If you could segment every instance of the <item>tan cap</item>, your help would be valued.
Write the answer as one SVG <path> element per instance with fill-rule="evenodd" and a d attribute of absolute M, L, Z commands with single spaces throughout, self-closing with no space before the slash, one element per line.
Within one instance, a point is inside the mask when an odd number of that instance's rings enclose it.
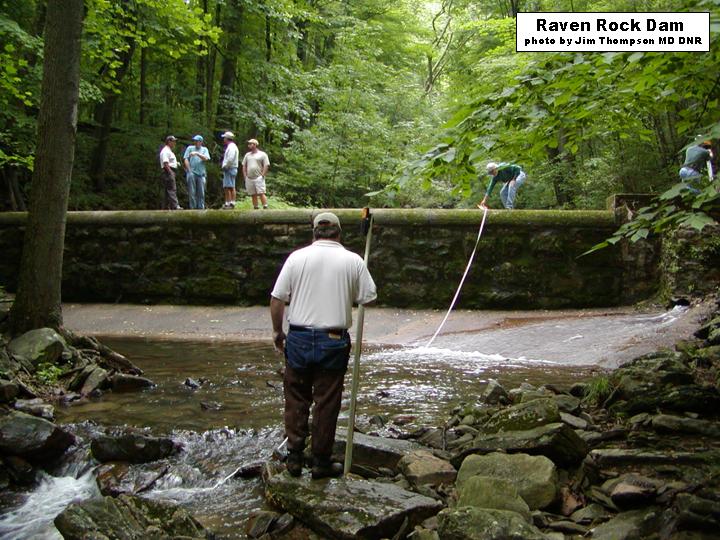
<path fill-rule="evenodd" d="M 340 229 L 340 223 L 338 217 L 334 213 L 330 212 L 322 212 L 315 217 L 313 221 L 313 227 L 315 228 L 322 224 L 322 223 L 326 223 L 338 226 Z"/>
<path fill-rule="evenodd" d="M 259 144 L 257 140 L 255 139 L 250 139 L 246 142 L 249 144 L 253 144 L 257 145 Z"/>
<path fill-rule="evenodd" d="M 221 138 L 226 139 L 234 139 L 235 137 L 234 133 L 230 131 L 225 131 L 221 136 Z"/>

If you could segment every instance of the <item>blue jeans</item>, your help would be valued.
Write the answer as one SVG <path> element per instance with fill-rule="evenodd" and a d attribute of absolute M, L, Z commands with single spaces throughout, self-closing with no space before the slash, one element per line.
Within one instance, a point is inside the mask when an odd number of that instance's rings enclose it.
<path fill-rule="evenodd" d="M 682 182 L 685 183 L 690 191 L 695 194 L 700 193 L 700 189 L 698 189 L 702 177 L 701 173 L 690 167 L 682 167 L 679 172 L 679 175 Z"/>
<path fill-rule="evenodd" d="M 351 346 L 350 334 L 345 330 L 340 333 L 336 333 L 320 330 L 291 328 L 286 338 L 285 354 L 287 365 L 296 370 L 309 370 L 318 369 L 345 372 L 347 368 Z"/>
<path fill-rule="evenodd" d="M 191 172 L 186 172 L 186 177 L 189 199 L 189 209 L 204 209 L 205 205 L 204 194 L 205 190 L 206 176 L 194 174 Z"/>
<path fill-rule="evenodd" d="M 510 181 L 505 183 L 500 191 L 501 202 L 506 209 L 513 209 L 517 192 L 520 187 L 524 182 L 526 178 L 526 172 L 521 172 L 514 181 Z"/>

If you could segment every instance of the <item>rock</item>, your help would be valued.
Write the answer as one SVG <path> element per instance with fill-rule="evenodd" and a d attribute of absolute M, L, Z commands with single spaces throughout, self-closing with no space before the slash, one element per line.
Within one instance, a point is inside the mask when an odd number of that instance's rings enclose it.
<path fill-rule="evenodd" d="M 569 393 L 573 396 L 581 399 L 585 397 L 588 391 L 589 387 L 589 383 L 578 382 L 573 384 L 570 388 Z"/>
<path fill-rule="evenodd" d="M 201 385 L 199 382 L 192 378 L 186 378 L 185 382 L 184 380 L 184 385 L 194 390 L 195 390 L 201 387 Z"/>
<path fill-rule="evenodd" d="M 492 433 L 514 431 L 524 431 L 548 424 L 559 422 L 560 418 L 558 408 L 555 402 L 551 399 L 542 398 L 512 406 L 502 410 L 495 414 L 484 424 L 483 429 L 485 432 Z"/>
<path fill-rule="evenodd" d="M 185 510 L 174 504 L 133 496 L 121 495 L 117 498 L 107 497 L 71 504 L 55 518 L 54 524 L 65 539 L 158 539 L 169 538 L 204 539 L 210 537 L 201 524 Z"/>
<path fill-rule="evenodd" d="M 505 510 L 485 509 L 473 507 L 459 507 L 444 510 L 438 514 L 439 527 L 438 534 L 442 540 L 548 540 L 535 526 L 529 524 L 517 513 Z"/>
<path fill-rule="evenodd" d="M 553 423 L 525 431 L 515 431 L 502 433 L 481 435 L 475 438 L 472 449 L 466 450 L 450 461 L 454 466 L 459 467 L 463 459 L 468 455 L 476 453 L 488 453 L 488 450 L 503 450 L 509 453 L 525 453 L 533 455 L 544 455 L 560 466 L 578 464 L 587 454 L 588 449 L 585 442 L 568 426 L 562 423 Z"/>
<path fill-rule="evenodd" d="M 19 392 L 19 388 L 17 384 L 8 380 L 0 379 L 0 403 L 8 403 L 13 401 L 17 397 Z"/>
<path fill-rule="evenodd" d="M 98 390 L 107 387 L 109 382 L 108 373 L 105 369 L 99 367 L 95 367 L 86 378 L 80 390 L 81 395 L 87 396 Z"/>
<path fill-rule="evenodd" d="M 713 500 L 705 499 L 689 493 L 679 493 L 675 499 L 674 505 L 678 513 L 678 523 L 682 528 L 713 530 L 715 533 L 720 525 L 720 502 Z"/>
<path fill-rule="evenodd" d="M 321 535 L 339 539 L 368 538 L 392 538 L 407 519 L 407 526 L 411 529 L 425 519 L 437 513 L 442 507 L 442 503 L 427 497 L 410 492 L 392 484 L 349 478 L 342 478 L 309 482 L 300 478 L 294 478 L 285 473 L 270 475 L 266 482 L 265 494 L 271 504 L 291 514 Z"/>
<path fill-rule="evenodd" d="M 140 390 L 146 388 L 154 387 L 155 383 L 149 379 L 140 376 L 121 373 L 116 373 L 111 379 L 111 386 L 113 391 L 118 392 L 128 392 Z"/>
<path fill-rule="evenodd" d="M 36 399 L 24 400 L 17 400 L 14 405 L 15 409 L 21 412 L 42 418 L 52 421 L 54 417 L 54 408 L 52 405 L 45 403 L 41 398 L 34 398 Z"/>
<path fill-rule="evenodd" d="M 72 391 L 79 391 L 88 377 L 98 366 L 91 363 L 86 366 L 80 371 L 76 374 L 68 385 L 68 389 Z"/>
<path fill-rule="evenodd" d="M 157 463 L 141 467 L 131 467 L 126 463 L 108 463 L 100 466 L 97 471 L 96 482 L 102 495 L 117 496 L 121 494 L 127 494 L 132 495 L 141 493 L 151 489 L 160 478 L 167 474 L 169 467 L 164 463 Z"/>
<path fill-rule="evenodd" d="M 570 395 L 562 394 L 558 394 L 560 395 L 555 395 L 553 399 L 556 403 L 560 412 L 571 414 L 575 414 L 579 411 L 580 407 L 580 399 L 577 398 Z"/>
<path fill-rule="evenodd" d="M 576 432 L 587 444 L 591 448 L 607 442 L 607 441 L 620 440 L 627 438 L 628 432 L 625 428 L 614 428 L 607 431 L 599 431 L 595 432 L 583 431 Z"/>
<path fill-rule="evenodd" d="M 683 413 L 687 411 L 701 413 L 720 408 L 720 394 L 716 388 L 700 386 L 694 384 L 681 386 L 656 388 L 643 391 L 628 400 L 616 402 L 608 409 L 615 414 L 619 413 L 633 415 L 643 412 L 672 411 Z"/>
<path fill-rule="evenodd" d="M 294 527 L 295 523 L 295 519 L 291 514 L 285 513 L 278 518 L 275 522 L 271 531 L 273 539 L 274 538 L 280 537 L 290 531 Z"/>
<path fill-rule="evenodd" d="M 19 356 L 27 359 L 35 369 L 42 363 L 56 364 L 61 357 L 62 353 L 67 349 L 67 345 L 63 337 L 54 330 L 50 328 L 42 328 L 29 331 L 14 339 L 9 343 L 8 348 L 9 352 L 14 356 Z"/>
<path fill-rule="evenodd" d="M 144 463 L 165 458 L 177 452 L 180 448 L 170 438 L 160 438 L 131 433 L 116 437 L 102 436 L 93 439 L 91 443 L 91 451 L 94 458 L 101 462 L 118 461 L 133 463 Z"/>
<path fill-rule="evenodd" d="M 475 475 L 467 479 L 458 490 L 458 507 L 470 506 L 479 508 L 483 508 L 513 511 L 521 515 L 527 522 L 531 523 L 530 509 L 525 501 L 519 494 L 514 484 L 508 480 L 486 476 Z"/>
<path fill-rule="evenodd" d="M 703 452 L 667 452 L 653 451 L 641 449 L 595 449 L 590 452 L 588 456 L 588 460 L 600 468 L 613 467 L 628 467 L 636 465 L 666 465 L 689 464 L 701 464 L 714 459 L 714 454 Z"/>
<path fill-rule="evenodd" d="M 578 524 L 574 522 L 570 521 L 562 520 L 564 521 L 551 522 L 548 527 L 554 531 L 556 531 L 570 535 L 577 535 L 584 536 L 588 531 L 587 527 Z"/>
<path fill-rule="evenodd" d="M 684 417 L 665 415 L 657 415 L 652 418 L 652 426 L 656 431 L 665 432 L 675 432 L 695 434 L 715 438 L 720 438 L 720 423 Z"/>
<path fill-rule="evenodd" d="M 592 540 L 641 540 L 652 537 L 653 534 L 657 532 L 662 514 L 662 511 L 655 508 L 645 509 L 622 512 L 610 520 L 592 529 Z"/>
<path fill-rule="evenodd" d="M 429 484 L 435 486 L 442 484 L 450 484 L 454 482 L 457 475 L 457 471 L 450 463 L 435 456 L 427 450 L 417 450 L 409 453 L 402 457 L 398 463 L 398 467 L 404 476 L 409 480 L 412 485 L 416 486 Z"/>
<path fill-rule="evenodd" d="M 412 540 L 440 540 L 438 533 L 434 530 L 431 530 L 420 527 L 416 527 L 411 536 Z"/>
<path fill-rule="evenodd" d="M 553 392 L 550 391 L 543 388 L 531 390 L 525 390 L 521 392 L 519 402 L 524 403 L 539 399 L 546 399 L 553 398 L 554 396 Z"/>
<path fill-rule="evenodd" d="M 558 479 L 556 467 L 549 459 L 543 456 L 532 456 L 525 454 L 514 454 L 493 453 L 482 456 L 478 455 L 468 456 L 463 462 L 458 473 L 456 485 L 460 491 L 466 482 L 474 476 L 479 475 L 505 480 L 513 485 L 531 510 L 543 508 L 551 504 L 556 499 L 558 487 Z"/>
<path fill-rule="evenodd" d="M 565 412 L 560 412 L 560 417 L 562 421 L 569 426 L 574 429 L 586 430 L 588 427 L 588 422 L 583 419 Z"/>
<path fill-rule="evenodd" d="M 442 449 L 446 448 L 448 441 L 448 434 L 445 430 L 438 428 L 429 428 L 417 439 L 419 443 L 425 446 L 438 449 Z"/>
<path fill-rule="evenodd" d="M 249 479 L 252 478 L 257 478 L 261 476 L 264 463 L 264 461 L 259 460 L 248 464 L 244 464 L 235 472 L 234 477 L 237 478 Z"/>
<path fill-rule="evenodd" d="M 570 515 L 570 519 L 575 522 L 588 525 L 607 520 L 609 518 L 609 514 L 603 506 L 592 502 L 591 504 L 574 512 Z"/>
<path fill-rule="evenodd" d="M 26 486 L 30 486 L 34 484 L 36 480 L 36 472 L 32 465 L 22 458 L 15 456 L 6 456 L 3 460 L 8 475 L 16 485 Z"/>
<path fill-rule="evenodd" d="M 0 454 L 20 456 L 32 462 L 51 460 L 61 455 L 74 443 L 75 439 L 72 435 L 49 421 L 17 411 L 13 411 L 8 414 L 0 415 Z"/>
<path fill-rule="evenodd" d="M 201 404 L 200 405 L 203 410 L 220 410 L 223 408 L 223 404 L 219 402 L 213 401 L 203 401 L 199 403 Z"/>
<path fill-rule="evenodd" d="M 567 517 L 583 505 L 583 497 L 577 494 L 568 486 L 564 484 L 559 491 L 559 506 L 560 514 Z"/>
<path fill-rule="evenodd" d="M 650 479 L 634 474 L 629 474 L 619 478 L 610 491 L 611 500 L 619 509 L 626 510 L 648 505 L 654 500 L 657 493 L 657 484 Z"/>
<path fill-rule="evenodd" d="M 246 533 L 249 538 L 259 538 L 268 533 L 269 533 L 280 516 L 278 513 L 269 511 L 258 511 L 253 514 L 248 521 L 246 527 Z"/>
<path fill-rule="evenodd" d="M 505 389 L 494 379 L 489 379 L 487 385 L 480 395 L 479 400 L 480 402 L 491 405 L 500 404 L 506 404 L 510 402 L 510 397 Z"/>
<path fill-rule="evenodd" d="M 371 436 L 358 433 L 353 434 L 353 463 L 372 467 L 377 469 L 383 467 L 397 471 L 398 462 L 406 454 L 415 450 L 424 449 L 419 445 L 410 441 Z M 333 453 L 344 457 L 345 449 L 344 434 L 338 434 L 338 439 L 335 443 Z"/>

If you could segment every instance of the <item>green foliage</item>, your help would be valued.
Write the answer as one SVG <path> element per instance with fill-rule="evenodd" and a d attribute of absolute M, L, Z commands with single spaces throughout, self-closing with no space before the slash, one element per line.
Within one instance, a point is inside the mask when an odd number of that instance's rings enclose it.
<path fill-rule="evenodd" d="M 64 372 L 61 368 L 53 364 L 49 363 L 41 363 L 38 367 L 35 374 L 36 378 L 44 384 L 49 385 L 53 385 L 57 383 L 59 376 Z"/>
<path fill-rule="evenodd" d="M 594 378 L 588 382 L 588 387 L 582 402 L 596 406 L 601 406 L 605 402 L 612 392 L 615 387 L 608 376 L 602 375 Z"/>

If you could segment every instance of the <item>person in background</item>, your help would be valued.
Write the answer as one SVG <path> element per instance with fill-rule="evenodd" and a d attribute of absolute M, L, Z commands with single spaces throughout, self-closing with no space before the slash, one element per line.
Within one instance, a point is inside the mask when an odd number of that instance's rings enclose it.
<path fill-rule="evenodd" d="M 161 180 L 164 190 L 164 196 L 162 209 L 171 210 L 178 210 L 183 208 L 178 204 L 177 193 L 176 176 L 175 171 L 177 167 L 177 159 L 173 151 L 177 139 L 172 135 L 168 135 L 165 139 L 165 144 L 161 150 L 159 155 L 159 159 L 161 168 Z"/>
<path fill-rule="evenodd" d="M 699 189 L 704 170 L 710 160 L 714 158 L 711 148 L 713 143 L 709 140 L 707 140 L 686 149 L 685 160 L 679 172 L 680 179 L 684 183 L 695 193 L 699 193 Z"/>
<path fill-rule="evenodd" d="M 266 187 L 265 180 L 270 164 L 268 156 L 266 153 L 258 149 L 258 141 L 255 139 L 249 139 L 248 144 L 249 151 L 245 154 L 242 162 L 245 185 L 247 193 L 252 196 L 252 202 L 254 209 L 258 209 L 258 197 L 259 197 L 264 209 L 268 208 L 266 193 Z"/>
<path fill-rule="evenodd" d="M 344 248 L 340 242 L 341 228 L 337 216 L 329 211 L 317 215 L 313 222 L 313 244 L 290 254 L 282 268 L 271 293 L 270 311 L 273 329 L 274 348 L 285 353 L 284 390 L 285 401 L 284 420 L 288 446 L 287 471 L 293 476 L 301 476 L 305 441 L 309 433 L 308 426 L 310 407 L 314 401 L 312 415 L 312 446 L 313 462 L 311 474 L 313 479 L 338 476 L 343 472 L 342 464 L 331 461 L 346 369 L 348 364 L 351 345 L 348 329 L 352 325 L 352 303 L 366 304 L 376 299 L 376 286 L 362 258 Z M 282 329 L 286 303 L 289 303 L 289 330 L 287 336 Z"/>
<path fill-rule="evenodd" d="M 204 138 L 198 134 L 191 139 L 195 143 L 187 147 L 184 153 L 183 159 L 187 183 L 190 209 L 205 209 L 205 199 L 206 171 L 205 162 L 210 160 L 210 155 L 208 150 L 203 144 Z"/>
<path fill-rule="evenodd" d="M 234 140 L 235 136 L 232 132 L 226 131 L 222 136 L 225 146 L 225 150 L 221 167 L 223 171 L 223 186 L 225 202 L 222 208 L 234 208 L 236 203 L 236 179 L 238 171 L 239 159 L 239 150 Z"/>
<path fill-rule="evenodd" d="M 487 174 L 491 176 L 485 195 L 478 207 L 481 208 L 487 208 L 487 201 L 498 181 L 503 183 L 500 193 L 501 202 L 506 209 L 513 209 L 517 192 L 521 185 L 525 182 L 526 174 L 520 166 L 513 164 L 489 162 L 486 167 Z"/>

